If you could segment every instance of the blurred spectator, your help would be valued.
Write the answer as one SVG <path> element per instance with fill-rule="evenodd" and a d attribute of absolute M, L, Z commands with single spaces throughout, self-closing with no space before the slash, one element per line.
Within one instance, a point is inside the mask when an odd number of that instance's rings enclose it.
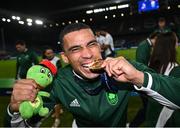
<path fill-rule="evenodd" d="M 154 31 L 157 32 L 163 33 L 170 32 L 171 32 L 171 29 L 167 26 L 166 21 L 167 20 L 163 17 L 160 17 L 158 21 L 158 28 Z"/>
<path fill-rule="evenodd" d="M 167 32 L 169 33 L 164 33 L 159 36 L 158 37 L 153 50 L 149 66 L 159 73 L 167 76 L 171 76 L 175 77 L 180 78 L 180 67 L 177 61 L 176 56 L 176 50 L 177 42 L 178 42 L 176 34 L 173 32 Z M 164 106 L 157 103 L 153 100 L 148 100 L 148 104 L 146 116 L 146 126 L 151 127 L 179 127 L 180 125 L 180 120 L 179 115 L 180 117 L 180 111 L 178 110 L 174 110 Z M 180 97 L 174 97 L 178 99 Z"/>
<path fill-rule="evenodd" d="M 146 39 L 139 43 L 138 47 L 136 51 L 136 61 L 137 61 L 144 64 L 148 66 L 149 61 L 150 59 L 152 47 L 155 45 L 155 40 L 156 42 L 157 36 L 161 33 L 157 32 L 153 32 L 155 33 L 150 34 L 150 36 Z"/>
<path fill-rule="evenodd" d="M 47 46 L 46 46 L 43 51 L 42 56 L 43 59 L 48 59 L 48 60 L 52 62 L 50 63 L 53 63 L 58 69 L 62 67 L 60 60 L 60 58 L 56 56 L 55 55 L 55 54 L 52 48 L 51 48 Z"/>
<path fill-rule="evenodd" d="M 97 42 L 101 44 L 104 44 L 105 42 L 105 37 L 101 35 L 100 29 L 99 31 L 98 29 L 95 33 Z"/>
<path fill-rule="evenodd" d="M 153 33 L 145 40 L 139 43 L 138 47 L 136 51 L 136 61 L 144 64 L 148 66 L 148 64 L 150 60 L 152 48 L 155 44 L 157 38 L 159 34 L 159 32 L 154 32 L 156 33 Z M 140 97 L 142 101 L 143 105 L 142 108 L 140 108 L 138 112 L 131 123 L 130 122 L 130 127 L 139 127 L 145 120 L 145 115 L 147 107 L 148 100 L 146 96 L 145 95 L 140 93 Z"/>
<path fill-rule="evenodd" d="M 22 79 L 26 78 L 26 74 L 28 70 L 31 66 L 39 63 L 38 58 L 38 57 L 34 51 L 30 50 L 26 47 L 26 42 L 22 40 L 18 40 L 15 45 L 16 49 L 19 53 L 17 56 L 16 72 L 16 79 Z"/>
<path fill-rule="evenodd" d="M 105 59 L 107 57 L 111 57 L 115 56 L 115 52 L 113 38 L 110 34 L 111 33 L 109 33 L 105 31 L 100 31 L 100 34 L 105 37 L 105 41 L 101 46 L 102 50 L 103 48 Z"/>
<path fill-rule="evenodd" d="M 105 37 L 101 35 L 101 34 L 100 30 L 98 30 L 95 32 L 96 40 L 101 46 L 104 44 L 105 44 Z M 104 52 L 103 48 L 101 51 L 103 59 L 104 58 L 105 58 Z"/>

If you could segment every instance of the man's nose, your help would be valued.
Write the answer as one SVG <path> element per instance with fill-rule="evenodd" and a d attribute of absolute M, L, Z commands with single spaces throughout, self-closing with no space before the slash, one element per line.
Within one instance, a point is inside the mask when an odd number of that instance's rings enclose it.
<path fill-rule="evenodd" d="M 87 58 L 91 58 L 93 55 L 92 51 L 90 51 L 92 50 L 88 48 L 84 48 L 82 51 L 82 57 Z"/>

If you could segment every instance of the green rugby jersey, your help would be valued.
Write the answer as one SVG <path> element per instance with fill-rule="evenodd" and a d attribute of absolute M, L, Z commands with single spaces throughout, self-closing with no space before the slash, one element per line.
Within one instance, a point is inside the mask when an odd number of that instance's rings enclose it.
<path fill-rule="evenodd" d="M 85 80 L 79 78 L 72 72 L 72 68 L 69 66 L 59 71 L 58 74 L 57 78 L 54 82 L 53 89 L 53 94 L 56 99 L 60 100 L 63 105 L 71 112 L 76 120 L 78 126 L 125 126 L 126 122 L 126 116 L 128 100 L 128 90 L 122 90 L 118 92 L 120 93 L 109 93 L 104 90 L 103 90 L 97 95 L 92 96 L 85 92 L 83 88 L 95 88 L 101 85 L 101 81 L 99 78 L 95 80 L 91 81 Z"/>
<path fill-rule="evenodd" d="M 17 66 L 16 70 L 17 68 L 16 75 L 17 75 L 16 78 L 26 78 L 27 71 L 31 66 L 39 63 L 37 56 L 35 53 L 35 52 L 29 50 L 25 51 L 27 52 L 19 53 L 17 57 L 17 61 L 16 68 Z"/>

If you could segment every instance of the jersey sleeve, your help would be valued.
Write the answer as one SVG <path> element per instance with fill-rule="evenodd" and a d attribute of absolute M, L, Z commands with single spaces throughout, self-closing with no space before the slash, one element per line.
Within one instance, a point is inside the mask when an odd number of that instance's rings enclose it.
<path fill-rule="evenodd" d="M 170 108 L 175 109 L 180 109 L 180 100 L 179 96 L 180 84 L 180 75 L 178 78 L 177 76 L 179 73 L 179 69 L 173 72 L 174 76 L 173 75 L 169 76 L 162 75 L 154 72 L 155 71 L 151 69 L 144 65 L 140 63 L 138 63 L 134 61 L 132 61 L 133 66 L 138 70 L 144 72 L 144 82 L 142 87 L 140 88 L 134 85 L 134 87 L 137 91 L 141 91 L 146 93 L 149 96 L 157 101 L 161 104 Z M 174 77 L 175 76 L 177 77 Z"/>
<path fill-rule="evenodd" d="M 134 86 L 136 90 L 145 92 L 147 95 L 159 102 L 159 103 L 172 109 L 180 109 L 180 101 L 179 97 L 180 83 L 180 78 L 175 77 L 171 76 L 165 76 L 160 74 L 147 72 L 144 72 L 144 83 L 142 87 L 141 88 L 137 88 L 137 86 Z"/>

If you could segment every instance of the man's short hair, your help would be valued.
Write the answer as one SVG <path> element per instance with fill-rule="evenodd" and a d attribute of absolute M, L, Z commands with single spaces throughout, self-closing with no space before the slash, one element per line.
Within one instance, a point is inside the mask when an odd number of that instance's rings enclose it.
<path fill-rule="evenodd" d="M 26 45 L 26 42 L 23 40 L 17 40 L 15 44 L 16 45 Z"/>
<path fill-rule="evenodd" d="M 161 17 L 157 20 L 160 22 L 166 22 L 166 19 L 163 17 Z"/>
<path fill-rule="evenodd" d="M 71 32 L 77 31 L 83 29 L 91 29 L 90 26 L 87 25 L 82 23 L 75 23 L 73 24 L 68 25 L 61 31 L 60 36 L 60 40 L 62 49 L 64 50 L 63 46 L 64 42 L 64 41 L 63 39 L 65 35 Z"/>

